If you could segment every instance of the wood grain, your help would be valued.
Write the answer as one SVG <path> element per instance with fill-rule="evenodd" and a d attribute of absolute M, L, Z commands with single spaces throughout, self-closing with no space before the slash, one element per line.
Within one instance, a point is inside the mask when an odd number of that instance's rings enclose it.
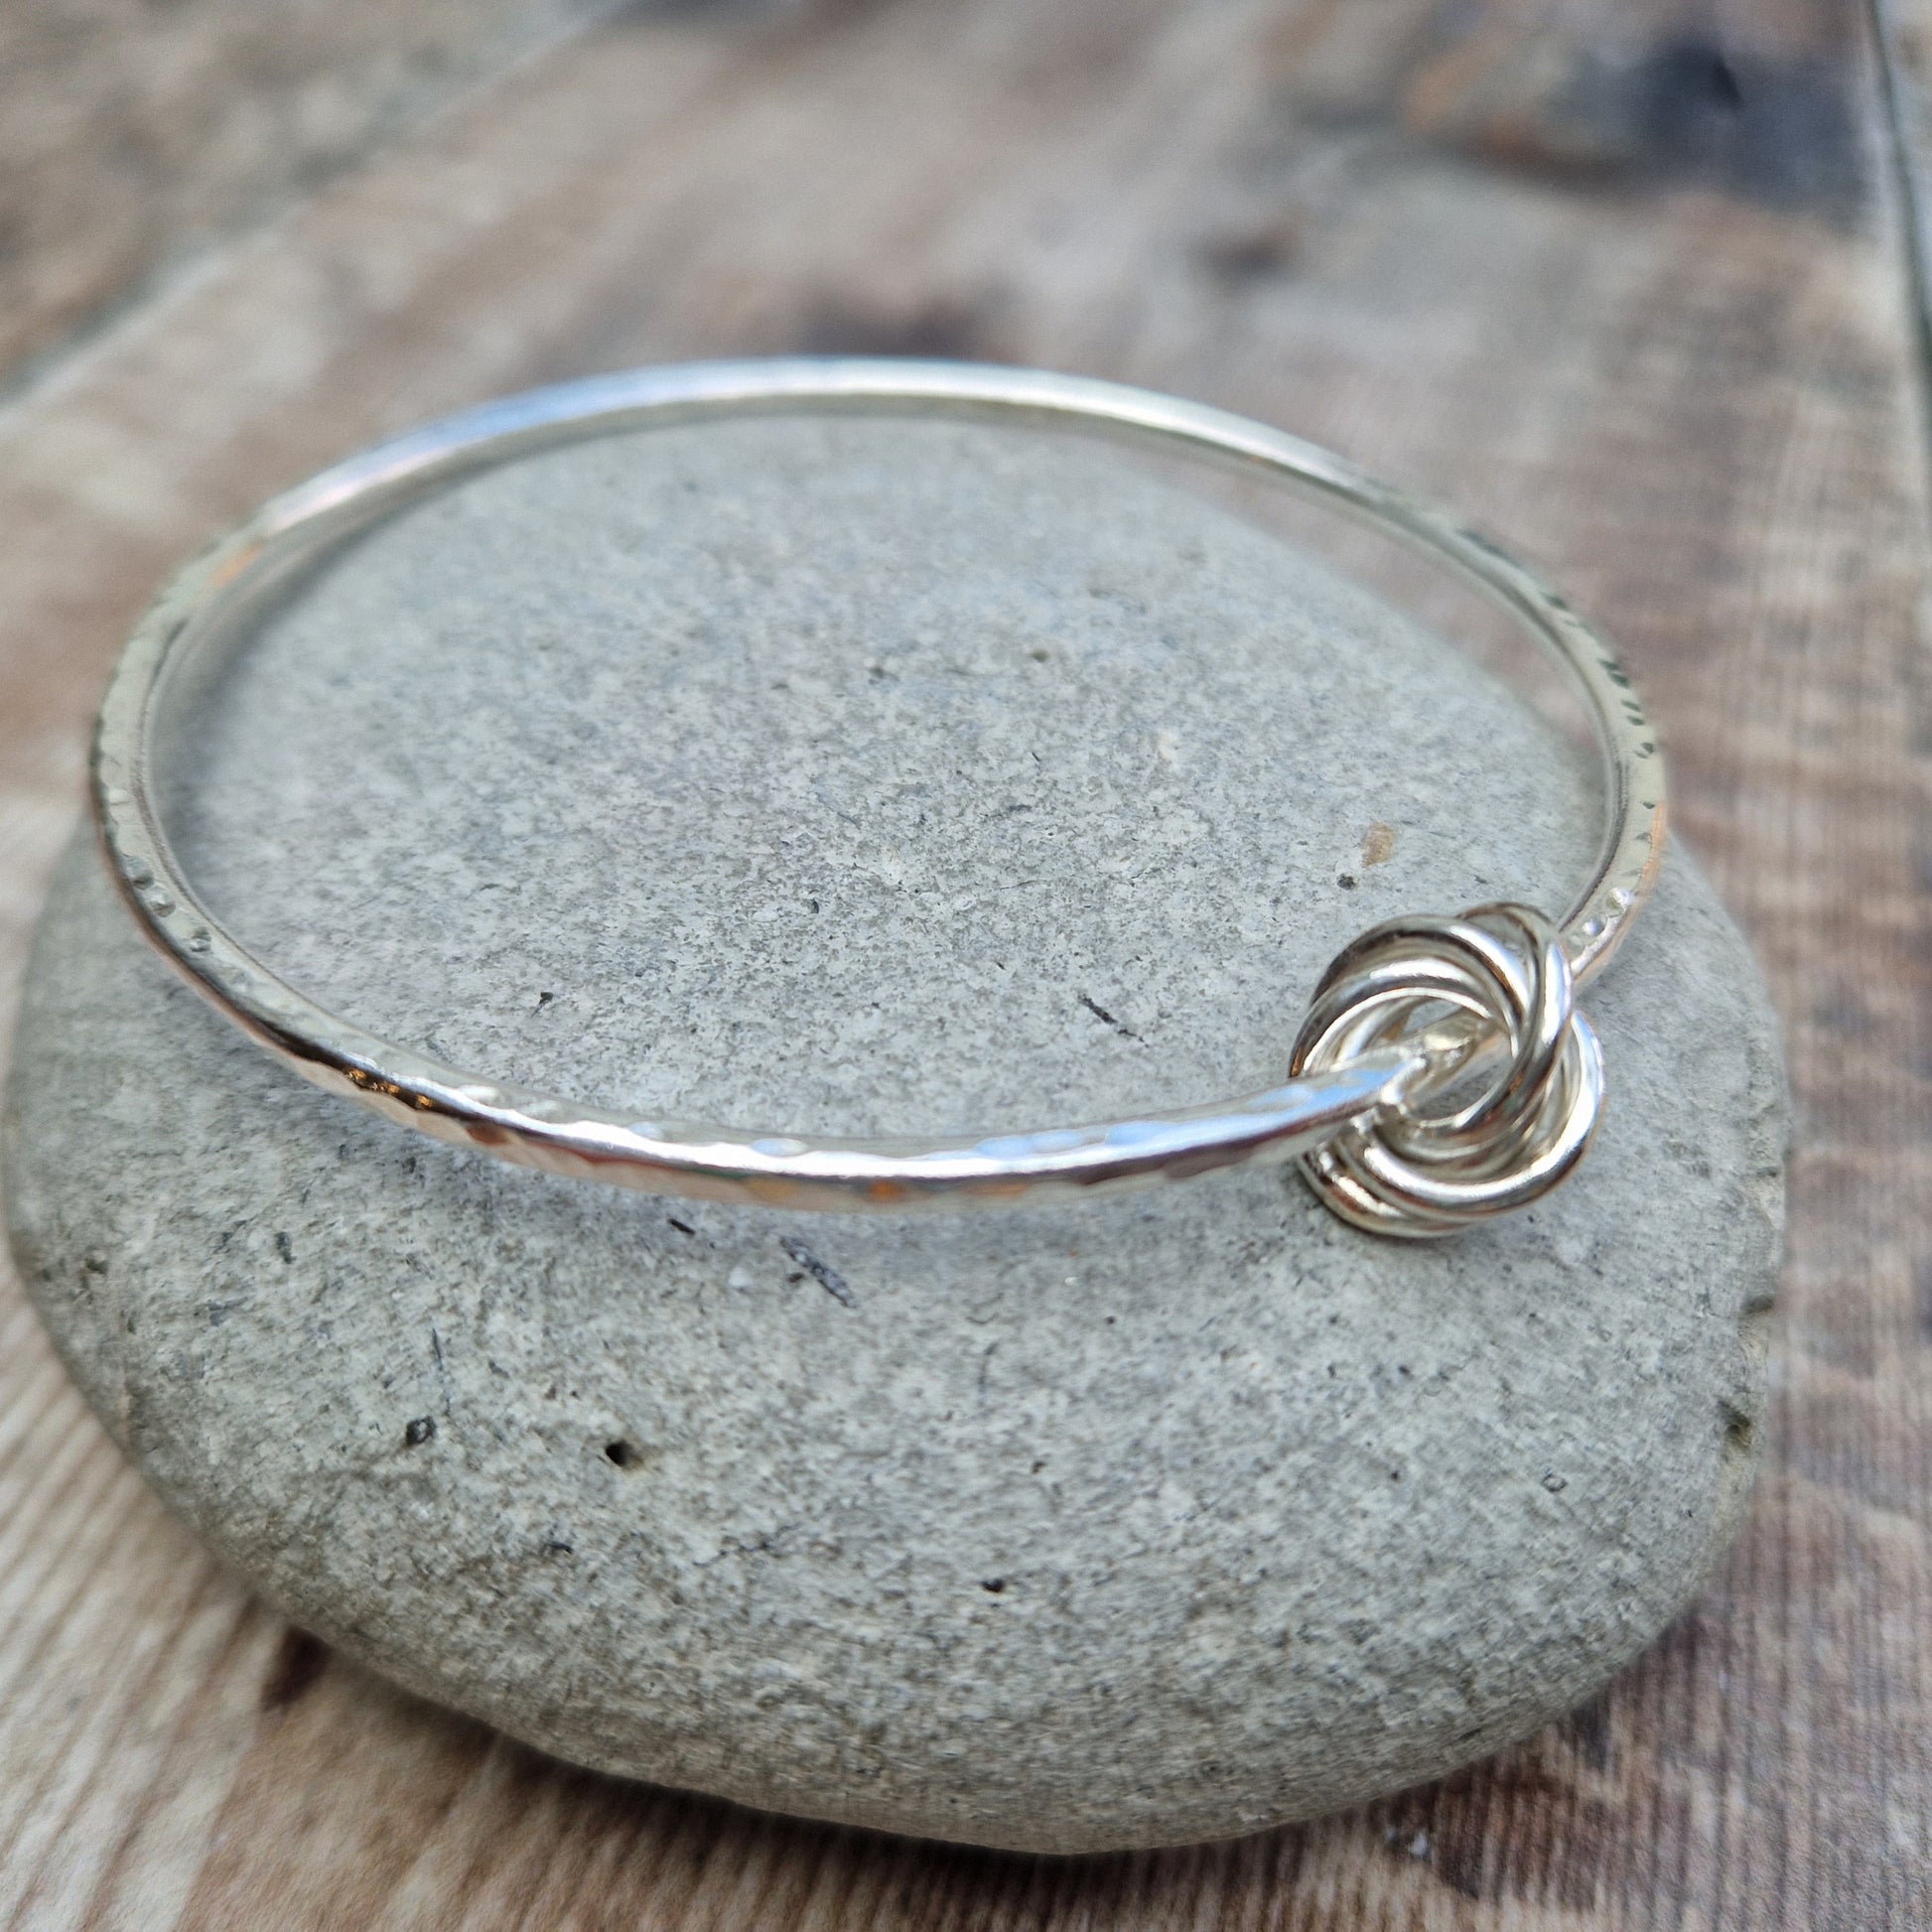
<path fill-rule="evenodd" d="M 125 317 L 0 412 L 0 956 L 8 977 L 76 794 L 85 716 L 117 638 L 165 566 L 265 492 L 381 432 L 493 390 L 632 360 L 807 345 L 1007 356 L 1150 381 L 1285 422 L 1459 502 L 1542 560 L 1623 643 L 1668 737 L 1682 825 L 1756 941 L 1784 1013 L 1801 1126 L 1765 1469 L 1747 1531 L 1701 1603 L 1588 1711 L 1449 1783 L 1306 1829 L 1189 1852 L 1057 1864 L 831 1833 L 579 1774 L 402 1697 L 288 1630 L 210 1565 L 114 1455 L 11 1290 L 0 1330 L 0 1914 L 19 1926 L 1170 1928 L 1910 1927 L 1932 1923 L 1932 878 L 1923 844 L 1931 741 L 1921 636 L 1928 508 L 1905 242 L 1865 16 L 1846 0 L 1729 4 L 1285 0 L 873 0 L 758 26 L 700 12 L 621 22 L 571 44 Z"/>
<path fill-rule="evenodd" d="M 599 8 L 597 0 L 419 0 L 401 9 L 380 0 L 258 0 L 249 6 L 221 0 L 12 0 L 0 12 L 0 367 L 54 346 L 220 234 L 262 215 L 483 78 L 497 73 Z"/>

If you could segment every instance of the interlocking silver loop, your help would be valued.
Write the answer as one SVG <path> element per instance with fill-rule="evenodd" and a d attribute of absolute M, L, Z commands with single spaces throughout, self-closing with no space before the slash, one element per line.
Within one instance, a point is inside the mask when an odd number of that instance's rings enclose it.
<path fill-rule="evenodd" d="M 1371 1231 L 1415 1238 L 1449 1234 L 1475 1221 L 1528 1205 L 1573 1171 L 1594 1131 L 1603 1098 L 1602 1060 L 1596 1036 L 1576 1006 L 1573 971 L 1554 921 L 1524 904 L 1495 903 L 1474 908 L 1457 918 L 1412 917 L 1372 927 L 1338 954 L 1318 986 L 1291 1058 L 1294 1077 L 1338 1070 L 1367 1055 L 1404 1047 L 1424 1054 L 1426 1070 L 1405 1082 L 1394 1101 L 1302 1157 L 1302 1170 L 1322 1201 L 1345 1220 Z"/>

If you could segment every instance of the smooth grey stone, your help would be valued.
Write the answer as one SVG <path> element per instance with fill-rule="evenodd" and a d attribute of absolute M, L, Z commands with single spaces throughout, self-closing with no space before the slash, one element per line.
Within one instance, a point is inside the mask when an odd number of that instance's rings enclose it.
<path fill-rule="evenodd" d="M 289 1614 L 391 1677 L 576 1761 L 798 1814 L 990 1845 L 1067 1852 L 1198 1840 L 1308 1816 L 1450 1770 L 1570 1709 L 1648 1642 L 1699 1586 L 1744 1504 L 1781 1215 L 1782 1072 L 1762 984 L 1739 937 L 1681 854 L 1623 957 L 1589 997 L 1611 1071 L 1608 1118 L 1578 1179 L 1533 1212 L 1446 1243 L 1405 1246 L 1339 1226 L 1284 1172 L 1228 1173 L 1115 1201 L 956 1219 L 820 1217 L 688 1204 L 530 1175 L 415 1137 L 283 1074 L 145 954 L 84 844 L 63 871 L 37 944 L 9 1106 L 7 1199 L 24 1275 L 80 1385 L 171 1505 Z M 825 1130 L 1029 1126 L 1245 1090 L 1276 1077 L 1320 964 L 1372 920 L 1509 896 L 1560 905 L 1592 845 L 1589 793 L 1568 745 L 1457 653 L 1254 525 L 1099 451 L 1009 432 L 877 422 L 743 424 L 579 446 L 483 477 L 368 535 L 282 611 L 188 736 L 179 840 L 215 908 L 299 985 L 460 1064 L 664 1113 Z"/>

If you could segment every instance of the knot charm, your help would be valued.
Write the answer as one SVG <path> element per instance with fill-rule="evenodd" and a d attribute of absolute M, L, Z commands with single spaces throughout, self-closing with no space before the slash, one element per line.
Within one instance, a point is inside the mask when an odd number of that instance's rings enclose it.
<path fill-rule="evenodd" d="M 1427 1062 L 1394 1103 L 1301 1158 L 1304 1173 L 1323 1203 L 1347 1221 L 1370 1231 L 1414 1238 L 1440 1236 L 1530 1204 L 1567 1176 L 1587 1147 L 1601 1111 L 1603 1084 L 1600 1044 L 1576 1006 L 1572 969 L 1554 921 L 1525 905 L 1496 902 L 1451 918 L 1417 916 L 1374 926 L 1341 951 L 1322 977 L 1293 1051 L 1292 1076 L 1333 1070 L 1371 1051 L 1400 1045 L 1417 1049 Z"/>

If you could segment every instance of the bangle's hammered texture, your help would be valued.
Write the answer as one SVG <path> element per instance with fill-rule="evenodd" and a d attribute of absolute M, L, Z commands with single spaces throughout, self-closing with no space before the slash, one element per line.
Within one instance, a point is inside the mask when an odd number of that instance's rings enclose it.
<path fill-rule="evenodd" d="M 532 392 L 466 412 L 357 457 L 272 501 L 180 574 L 139 624 L 108 683 L 94 738 L 93 801 L 104 848 L 125 900 L 162 955 L 228 1018 L 304 1077 L 430 1135 L 532 1168 L 659 1192 L 798 1209 L 898 1210 L 1079 1197 L 1186 1177 L 1221 1167 L 1301 1158 L 1320 1197 L 1355 1224 L 1387 1233 L 1440 1234 L 1527 1202 L 1574 1168 L 1601 1103 L 1601 1056 L 1573 995 L 1610 960 L 1656 878 L 1664 819 L 1662 764 L 1640 708 L 1605 642 L 1533 574 L 1451 517 L 1408 498 L 1312 444 L 1221 411 L 1115 384 L 1037 371 L 941 362 L 799 358 L 650 368 Z M 157 757 L 176 704 L 219 664 L 268 598 L 306 567 L 399 506 L 482 469 L 559 444 L 662 424 L 796 411 L 935 416 L 1073 432 L 1261 477 L 1368 525 L 1459 575 L 1515 619 L 1566 672 L 1587 705 L 1602 751 L 1608 826 L 1592 873 L 1560 923 L 1515 905 L 1380 927 L 1345 950 L 1323 981 L 1285 1083 L 1235 1100 L 1174 1108 L 1155 1117 L 966 1140 L 850 1142 L 646 1119 L 468 1073 L 365 1032 L 289 987 L 213 918 L 177 863 L 162 820 Z"/>

